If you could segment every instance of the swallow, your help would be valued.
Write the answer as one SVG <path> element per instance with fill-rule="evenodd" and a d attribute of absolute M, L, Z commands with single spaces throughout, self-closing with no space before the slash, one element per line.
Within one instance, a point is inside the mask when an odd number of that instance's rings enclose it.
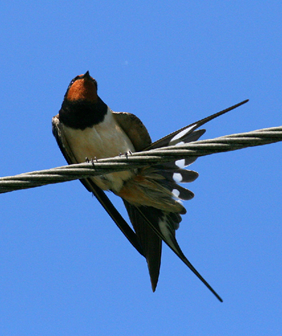
<path fill-rule="evenodd" d="M 184 169 L 195 161 L 197 157 L 191 157 L 173 162 L 149 165 L 141 168 L 101 175 L 80 180 L 87 190 L 94 194 L 103 207 L 136 250 L 146 258 L 150 276 L 152 290 L 155 291 L 158 281 L 161 263 L 162 241 L 166 243 L 171 249 L 190 269 L 221 302 L 222 299 L 186 258 L 177 242 L 175 233 L 186 211 L 181 200 L 191 200 L 195 194 L 177 183 L 193 182 L 198 176 L 198 172 Z M 125 112 L 114 112 L 99 98 L 97 81 L 87 73 L 77 76 L 71 81 L 65 94 L 64 99 L 58 114 L 52 118 L 52 131 L 60 149 L 68 164 L 84 163 L 87 158 L 99 160 L 100 159 L 118 156 L 122 153 L 136 152 L 181 144 L 197 140 L 205 133 L 205 129 L 197 130 L 200 126 L 217 117 L 247 102 L 247 100 L 193 123 L 178 130 L 153 143 L 147 130 L 139 118 L 133 114 Z M 122 198 L 132 224 L 133 229 L 120 214 L 104 192 L 109 191 Z"/>

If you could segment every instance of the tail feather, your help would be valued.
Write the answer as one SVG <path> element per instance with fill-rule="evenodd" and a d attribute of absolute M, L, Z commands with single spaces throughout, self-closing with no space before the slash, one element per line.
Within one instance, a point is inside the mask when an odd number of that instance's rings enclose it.
<path fill-rule="evenodd" d="M 164 176 L 167 180 L 176 182 L 177 183 L 184 183 L 193 182 L 199 175 L 197 172 L 189 170 L 180 169 L 176 167 L 168 167 L 164 164 L 163 166 L 155 166 L 153 167 L 162 170 L 162 176 Z"/>
<path fill-rule="evenodd" d="M 186 257 L 180 248 L 175 237 L 175 231 L 177 227 L 181 220 L 180 214 L 167 212 L 157 209 L 148 209 L 145 207 L 139 207 L 135 209 L 137 209 L 141 215 L 146 221 L 147 225 L 151 227 L 158 237 L 160 237 L 175 253 L 189 268 L 218 299 L 218 300 L 222 302 L 222 299 L 210 285 L 193 266 Z"/>
<path fill-rule="evenodd" d="M 136 233 L 138 239 L 143 249 L 144 255 L 146 259 L 149 271 L 153 293 L 155 291 L 158 281 L 160 269 L 161 262 L 162 240 L 155 233 L 152 229 L 146 222 L 146 221 L 140 214 L 136 207 L 132 205 L 127 201 L 123 200 L 124 203 L 129 215 L 130 220 L 133 226 Z M 154 211 L 156 209 L 151 207 L 145 208 L 150 211 Z"/>
<path fill-rule="evenodd" d="M 125 200 L 124 202 L 138 239 L 143 249 L 148 265 L 153 290 L 154 292 L 157 285 L 160 270 L 162 239 L 220 301 L 223 301 L 220 297 L 208 283 L 193 266 L 185 256 L 179 246 L 175 237 L 175 230 L 178 229 L 181 218 L 180 213 L 185 214 L 186 210 L 182 207 L 172 207 L 175 198 L 182 200 L 190 200 L 195 195 L 190 191 L 177 183 L 192 182 L 198 177 L 198 173 L 188 170 L 183 169 L 195 161 L 198 157 L 189 157 L 191 158 L 182 159 L 171 162 L 144 167 L 138 170 L 139 174 L 145 178 L 145 180 L 153 182 L 149 186 L 157 186 L 148 190 L 148 194 L 159 201 L 155 204 L 161 204 L 162 198 L 171 199 L 171 204 L 168 200 L 168 208 L 159 208 L 150 206 L 138 205 L 134 205 Z M 198 140 L 205 132 L 205 130 L 197 130 L 197 128 L 209 121 L 247 102 L 246 100 L 227 109 L 210 116 L 185 127 L 161 139 L 147 147 L 147 151 L 167 146 L 173 146 Z"/>
<path fill-rule="evenodd" d="M 172 186 L 171 187 L 173 196 L 178 199 L 185 200 L 190 200 L 194 197 L 194 193 L 187 189 L 176 184 Z"/>
<path fill-rule="evenodd" d="M 168 162 L 163 164 L 164 166 L 164 167 L 172 169 L 182 169 L 190 165 L 196 161 L 197 157 L 195 156 L 192 157 L 192 156 L 184 159 L 179 159 L 175 161 Z"/>
<path fill-rule="evenodd" d="M 158 282 L 161 260 L 161 245 L 163 240 L 175 253 L 206 286 L 221 302 L 221 298 L 209 284 L 200 274 L 188 260 L 180 248 L 175 237 L 175 231 L 178 227 L 181 221 L 181 217 L 178 213 L 168 212 L 151 207 L 141 206 L 137 207 L 132 205 L 126 201 L 124 201 L 128 213 L 138 238 L 143 248 L 147 262 L 152 286 L 153 291 L 155 291 Z"/>
<path fill-rule="evenodd" d="M 182 128 L 156 141 L 146 148 L 146 150 L 158 148 L 170 145 L 175 145 L 181 141 L 186 142 L 196 141 L 200 136 L 204 134 L 205 130 L 200 130 L 196 131 L 196 129 L 210 121 L 248 102 L 248 99 L 241 102 L 221 111 L 200 120 Z M 188 138 L 189 140 L 184 140 Z"/>

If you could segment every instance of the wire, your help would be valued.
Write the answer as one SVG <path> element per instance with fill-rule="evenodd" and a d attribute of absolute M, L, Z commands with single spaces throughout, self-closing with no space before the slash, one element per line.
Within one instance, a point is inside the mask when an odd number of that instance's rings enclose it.
<path fill-rule="evenodd" d="M 36 171 L 10 176 L 0 178 L 0 193 L 4 193 L 24 189 L 37 187 L 45 185 L 81 179 L 97 175 L 102 175 L 114 172 L 133 169 L 139 167 L 146 166 L 149 164 L 157 164 L 187 158 L 192 156 L 197 157 L 241 149 L 249 147 L 258 146 L 282 141 L 282 126 L 262 129 L 245 133 L 234 134 L 206 140 L 202 140 L 181 145 L 164 147 L 147 151 L 137 152 L 107 159 L 64 166 L 51 169 Z"/>

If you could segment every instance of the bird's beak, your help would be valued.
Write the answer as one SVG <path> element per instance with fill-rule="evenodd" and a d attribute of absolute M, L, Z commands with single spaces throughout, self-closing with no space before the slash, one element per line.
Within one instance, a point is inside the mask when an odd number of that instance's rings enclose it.
<path fill-rule="evenodd" d="M 83 76 L 82 78 L 86 79 L 90 79 L 91 78 L 88 70 Z"/>

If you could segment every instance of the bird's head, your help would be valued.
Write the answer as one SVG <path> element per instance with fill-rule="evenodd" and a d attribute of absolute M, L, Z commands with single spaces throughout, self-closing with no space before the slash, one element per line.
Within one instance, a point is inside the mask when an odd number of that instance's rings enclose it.
<path fill-rule="evenodd" d="M 93 78 L 90 75 L 88 70 L 85 74 L 79 75 L 74 78 L 70 83 L 68 87 L 67 91 L 65 95 L 65 99 L 72 102 L 86 100 L 92 102 L 97 102 L 98 97 L 97 92 L 97 81 Z"/>

